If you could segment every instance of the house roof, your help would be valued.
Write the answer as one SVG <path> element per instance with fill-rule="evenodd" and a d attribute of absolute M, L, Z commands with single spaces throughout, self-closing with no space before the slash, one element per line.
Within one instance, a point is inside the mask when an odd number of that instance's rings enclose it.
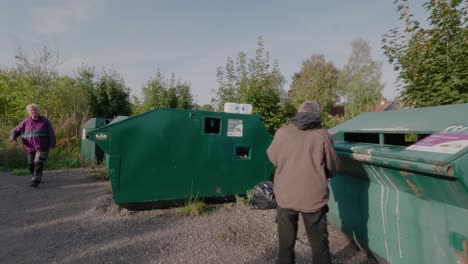
<path fill-rule="evenodd" d="M 345 106 L 343 105 L 337 105 L 333 107 L 332 108 L 330 112 L 330 115 L 335 116 L 343 116 L 345 113 Z"/>

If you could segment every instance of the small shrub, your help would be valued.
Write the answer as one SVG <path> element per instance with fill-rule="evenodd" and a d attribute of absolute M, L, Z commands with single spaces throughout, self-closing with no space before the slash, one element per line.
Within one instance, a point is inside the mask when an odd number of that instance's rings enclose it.
<path fill-rule="evenodd" d="M 179 212 L 185 215 L 193 216 L 197 216 L 202 214 L 208 211 L 208 207 L 205 202 L 200 200 L 194 199 L 190 198 L 192 199 L 187 200 L 183 206 L 178 209 Z"/>

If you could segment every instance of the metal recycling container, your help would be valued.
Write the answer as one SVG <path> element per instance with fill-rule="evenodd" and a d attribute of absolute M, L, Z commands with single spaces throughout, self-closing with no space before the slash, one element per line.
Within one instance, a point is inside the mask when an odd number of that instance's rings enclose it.
<path fill-rule="evenodd" d="M 156 201 L 166 201 L 227 196 L 244 193 L 257 183 L 270 177 L 272 168 L 265 151 L 271 142 L 271 137 L 257 115 L 212 112 L 199 110 L 157 109 L 128 118 L 88 132 L 88 138 L 101 147 L 108 156 L 108 165 L 111 184 L 115 203 L 122 205 Z"/>
<path fill-rule="evenodd" d="M 443 106 L 400 110 L 372 113 L 366 113 L 330 129 L 341 164 L 339 172 L 330 182 L 331 191 L 329 221 L 353 238 L 363 247 L 370 249 L 380 263 L 408 264 L 419 263 L 467 264 L 468 242 L 468 103 Z"/>
<path fill-rule="evenodd" d="M 86 138 L 86 135 L 88 131 L 104 126 L 110 123 L 112 119 L 104 118 L 91 118 L 82 125 L 82 133 L 81 142 L 80 155 L 83 160 L 90 162 L 102 163 L 104 159 L 104 153 L 101 148 L 100 148 L 92 141 Z"/>

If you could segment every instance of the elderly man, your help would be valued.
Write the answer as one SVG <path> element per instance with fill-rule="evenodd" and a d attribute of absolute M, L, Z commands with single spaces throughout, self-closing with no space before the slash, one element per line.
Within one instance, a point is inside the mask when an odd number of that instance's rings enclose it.
<path fill-rule="evenodd" d="M 55 134 L 50 121 L 39 114 L 39 107 L 35 104 L 31 104 L 26 107 L 28 117 L 19 124 L 11 133 L 9 140 L 11 144 L 17 144 L 17 138 L 22 135 L 23 147 L 27 154 L 28 164 L 28 168 L 32 175 L 30 183 L 31 187 L 37 187 L 41 183 L 43 167 L 48 155 L 50 149 L 55 147 L 56 141 Z"/>
<path fill-rule="evenodd" d="M 276 167 L 274 179 L 274 191 L 278 205 L 277 214 L 277 219 L 279 238 L 279 252 L 278 263 L 295 263 L 294 247 L 297 234 L 299 213 L 301 214 L 312 251 L 312 264 L 331 263 L 328 242 L 326 215 L 328 208 L 327 204 L 329 196 L 328 179 L 333 176 L 336 170 L 337 159 L 332 140 L 326 129 L 321 127 L 320 109 L 316 101 L 306 101 L 300 107 L 297 114 L 293 117 L 290 123 L 277 131 L 272 142 L 267 151 L 270 160 Z"/>

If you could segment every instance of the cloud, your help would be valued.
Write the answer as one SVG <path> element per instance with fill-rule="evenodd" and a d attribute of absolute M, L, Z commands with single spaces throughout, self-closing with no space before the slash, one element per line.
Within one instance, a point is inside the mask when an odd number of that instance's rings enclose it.
<path fill-rule="evenodd" d="M 82 0 L 78 1 L 74 0 L 65 0 L 56 2 L 47 6 L 41 6 L 33 8 L 33 19 L 36 30 L 40 33 L 52 35 L 64 33 L 70 30 L 75 23 L 86 21 L 90 19 L 97 14 L 97 10 L 99 10 L 103 0 Z"/>

